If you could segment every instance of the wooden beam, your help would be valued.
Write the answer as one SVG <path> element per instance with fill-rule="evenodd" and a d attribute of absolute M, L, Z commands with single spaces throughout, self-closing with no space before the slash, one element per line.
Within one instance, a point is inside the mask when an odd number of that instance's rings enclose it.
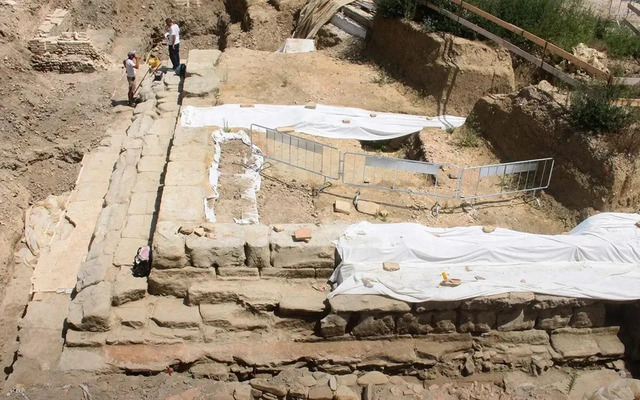
<path fill-rule="evenodd" d="M 631 2 L 629 2 L 628 5 L 628 9 L 640 16 L 640 6 L 638 6 Z"/>
<path fill-rule="evenodd" d="M 604 81 L 608 81 L 610 77 L 608 73 L 597 68 L 559 47 L 521 28 L 507 22 L 462 0 L 448 0 L 450 3 L 458 5 L 467 10 L 498 25 L 531 41 L 543 48 L 544 50 L 561 57 L 584 70 L 590 74 Z M 423 2 L 429 0 L 423 0 Z"/>
<path fill-rule="evenodd" d="M 633 31 L 636 35 L 640 35 L 640 29 L 637 27 L 631 22 L 625 18 L 623 18 L 622 21 L 625 25 Z"/>
<path fill-rule="evenodd" d="M 640 99 L 631 99 L 621 98 L 615 100 L 614 104 L 621 106 L 623 106 L 640 107 Z"/>

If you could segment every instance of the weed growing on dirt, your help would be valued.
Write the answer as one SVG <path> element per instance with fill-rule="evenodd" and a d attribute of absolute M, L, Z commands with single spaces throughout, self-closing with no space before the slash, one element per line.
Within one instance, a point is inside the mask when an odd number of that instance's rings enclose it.
<path fill-rule="evenodd" d="M 282 78 L 281 87 L 283 87 L 283 88 L 288 86 L 289 82 L 287 77 L 285 76 Z"/>
<path fill-rule="evenodd" d="M 228 133 L 232 132 L 229 126 L 228 121 L 225 119 L 223 119 L 223 132 Z"/>
<path fill-rule="evenodd" d="M 574 91 L 571 97 L 571 103 L 569 107 L 569 119 L 574 126 L 585 131 L 597 133 L 604 132 L 618 132 L 624 127 L 633 122 L 634 114 L 629 107 L 621 106 L 614 104 L 614 100 L 623 96 L 624 88 L 614 85 L 598 84 L 594 84 L 583 89 Z"/>
<path fill-rule="evenodd" d="M 377 84 L 381 87 L 392 82 L 392 78 L 384 71 L 380 70 L 378 74 L 379 75 L 377 75 L 371 79 L 371 82 Z"/>
<path fill-rule="evenodd" d="M 477 147 L 479 144 L 479 136 L 477 132 L 469 127 L 463 126 L 460 130 L 461 135 L 458 142 L 460 146 L 465 147 Z"/>

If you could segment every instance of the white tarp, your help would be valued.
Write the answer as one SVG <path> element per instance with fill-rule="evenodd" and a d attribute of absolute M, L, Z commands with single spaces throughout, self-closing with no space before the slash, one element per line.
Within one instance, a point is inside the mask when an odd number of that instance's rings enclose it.
<path fill-rule="evenodd" d="M 266 105 L 257 104 L 253 107 L 242 107 L 238 104 L 227 104 L 219 106 L 204 108 L 189 106 L 182 107 L 181 124 L 186 127 L 223 126 L 250 128 L 251 123 L 270 128 L 290 126 L 299 132 L 317 136 L 338 139 L 377 140 L 390 139 L 403 136 L 417 132 L 426 127 L 446 129 L 463 125 L 466 118 L 451 116 L 441 116 L 434 118 L 422 116 L 388 113 L 380 113 L 354 108 L 322 105 L 318 104 L 314 110 L 304 106 Z"/>
<path fill-rule="evenodd" d="M 342 261 L 331 279 L 340 285 L 329 295 L 346 294 L 379 294 L 410 302 L 455 300 L 513 292 L 533 292 L 559 296 L 619 300 L 640 299 L 640 229 L 635 224 L 640 218 L 639 214 L 603 213 L 586 220 L 566 235 L 542 235 L 525 233 L 499 228 L 490 233 L 483 233 L 482 227 L 432 228 L 412 223 L 384 224 L 358 223 L 349 227 L 336 243 Z M 463 282 L 457 287 L 441 286 L 443 271 L 450 278 L 458 278 Z M 386 261 L 400 262 L 400 271 L 388 272 L 383 270 L 382 265 Z"/>
<path fill-rule="evenodd" d="M 275 53 L 303 53 L 312 52 L 316 51 L 315 45 L 315 41 L 312 39 L 307 39 L 287 38 L 284 43 Z"/>

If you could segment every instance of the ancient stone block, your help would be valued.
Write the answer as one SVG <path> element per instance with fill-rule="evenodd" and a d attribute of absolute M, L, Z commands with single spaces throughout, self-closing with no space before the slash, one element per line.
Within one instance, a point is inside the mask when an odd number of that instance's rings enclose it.
<path fill-rule="evenodd" d="M 381 336 L 388 335 L 394 332 L 395 326 L 395 322 L 393 316 L 389 315 L 383 316 L 362 316 L 358 324 L 353 328 L 351 332 L 354 336 L 359 337 Z"/>
<path fill-rule="evenodd" d="M 270 278 L 293 279 L 299 279 L 316 278 L 316 270 L 313 268 L 303 268 L 299 269 L 285 268 L 265 268 L 260 271 L 261 277 L 264 278 Z"/>
<path fill-rule="evenodd" d="M 320 322 L 320 335 L 325 338 L 341 336 L 346 333 L 347 320 L 342 316 L 335 314 L 330 314 L 324 318 Z"/>
<path fill-rule="evenodd" d="M 366 373 L 358 378 L 357 381 L 358 385 L 362 386 L 373 385 L 383 385 L 389 382 L 389 377 L 381 372 L 377 371 L 372 371 Z"/>
<path fill-rule="evenodd" d="M 167 173 L 165 179 L 165 186 L 193 186 L 204 185 L 207 181 L 207 176 L 204 163 L 199 161 L 170 161 L 167 166 Z"/>
<path fill-rule="evenodd" d="M 163 191 L 160 207 L 159 216 L 159 221 L 170 221 L 199 222 L 204 221 L 205 217 L 204 212 L 204 198 L 205 200 L 204 189 L 200 186 L 166 186 Z"/>
<path fill-rule="evenodd" d="M 492 311 L 460 311 L 459 322 L 459 328 L 460 332 L 465 332 L 486 333 L 495 328 L 496 324 L 496 314 Z"/>
<path fill-rule="evenodd" d="M 260 276 L 258 268 L 236 267 L 231 267 L 229 268 L 220 268 L 217 270 L 219 278 L 222 280 L 226 278 L 234 279 L 237 278 L 245 278 L 249 279 L 252 278 L 259 279 Z"/>
<path fill-rule="evenodd" d="M 196 378 L 207 378 L 212 379 L 218 381 L 225 381 L 229 379 L 229 372 L 228 368 L 225 364 L 217 363 L 208 363 L 202 363 L 194 365 L 188 371 Z"/>
<path fill-rule="evenodd" d="M 148 318 L 148 308 L 145 306 L 139 306 L 135 307 L 131 306 L 122 307 L 114 308 L 113 310 L 115 314 L 121 325 L 131 328 L 136 329 L 140 329 L 144 328 L 147 324 Z"/>
<path fill-rule="evenodd" d="M 245 227 L 245 238 L 246 244 L 245 249 L 246 263 L 249 267 L 261 269 L 270 267 L 270 258 L 269 227 L 264 225 L 249 225 Z"/>
<path fill-rule="evenodd" d="M 311 289 L 309 290 L 298 290 L 294 293 L 283 293 L 278 308 L 281 314 L 285 316 L 296 315 L 315 315 L 324 313 L 327 309 L 326 302 L 326 293 Z"/>
<path fill-rule="evenodd" d="M 349 215 L 351 211 L 351 207 L 350 203 L 342 200 L 336 200 L 334 204 L 334 212 L 339 213 L 345 214 Z"/>
<path fill-rule="evenodd" d="M 112 267 L 111 257 L 106 255 L 102 255 L 100 256 L 89 260 L 82 263 L 77 277 L 76 290 L 77 292 L 81 292 L 85 288 L 105 280 L 108 269 Z"/>
<path fill-rule="evenodd" d="M 551 309 L 563 307 L 583 307 L 595 303 L 595 299 L 575 298 L 555 296 L 548 295 L 536 294 L 533 304 L 533 309 Z"/>
<path fill-rule="evenodd" d="M 191 307 L 183 304 L 183 301 L 179 299 L 162 299 L 156 303 L 153 313 L 152 319 L 158 326 L 168 328 L 192 328 L 197 327 L 201 324 L 201 319 L 198 307 Z"/>
<path fill-rule="evenodd" d="M 612 327 L 610 328 L 579 329 L 569 328 L 559 329 L 551 333 L 551 343 L 554 349 L 566 359 L 597 357 L 621 357 L 624 353 L 624 345 L 618 337 L 619 327 Z"/>
<path fill-rule="evenodd" d="M 537 314 L 531 307 L 523 306 L 514 306 L 499 313 L 498 312 L 496 324 L 499 331 L 512 331 L 533 329 L 536 320 Z"/>
<path fill-rule="evenodd" d="M 411 307 L 405 302 L 378 295 L 338 295 L 333 297 L 329 300 L 332 311 L 336 313 L 351 313 L 355 312 L 382 313 L 405 313 L 411 311 Z"/>
<path fill-rule="evenodd" d="M 427 334 L 433 332 L 432 319 L 433 313 L 421 313 L 417 315 L 414 315 L 410 313 L 406 313 L 397 319 L 397 334 Z"/>
<path fill-rule="evenodd" d="M 130 137 L 138 138 L 144 136 L 149 130 L 154 123 L 154 119 L 147 115 L 142 115 L 137 117 L 128 129 L 126 134 Z"/>
<path fill-rule="evenodd" d="M 65 345 L 69 347 L 96 347 L 103 346 L 106 340 L 107 334 L 106 332 L 87 332 L 83 331 L 67 330 L 65 338 Z"/>
<path fill-rule="evenodd" d="M 236 304 L 225 303 L 223 304 L 200 304 L 199 307 L 201 316 L 205 324 L 211 326 L 228 331 L 245 331 L 263 330 L 268 328 L 270 323 L 269 316 L 261 314 L 255 314 Z"/>
<path fill-rule="evenodd" d="M 452 333 L 456 331 L 457 313 L 455 310 L 448 310 L 444 311 L 437 311 L 433 312 L 433 321 L 434 331 L 437 333 Z"/>
<path fill-rule="evenodd" d="M 606 314 L 604 303 L 597 303 L 591 305 L 577 308 L 573 310 L 573 315 L 569 323 L 571 327 L 578 328 L 582 328 L 599 327 L 604 326 Z"/>
<path fill-rule="evenodd" d="M 573 311 L 571 307 L 559 307 L 561 308 L 545 309 L 541 309 L 536 324 L 536 329 L 553 330 L 566 327 L 571 319 Z"/>
<path fill-rule="evenodd" d="M 170 137 L 173 133 L 176 122 L 175 119 L 167 118 L 159 118 L 154 121 L 151 127 L 148 132 L 148 134 L 153 135 L 164 137 Z"/>
<path fill-rule="evenodd" d="M 271 231 L 271 264 L 277 268 L 332 268 L 336 265 L 334 260 L 335 252 L 335 247 L 332 242 L 337 239 L 344 232 L 345 226 L 339 225 L 332 225 L 313 227 L 312 232 L 312 238 L 308 243 L 303 241 L 299 242 L 294 240 L 293 232 L 304 225 L 282 225 L 285 229 L 280 232 Z"/>
<path fill-rule="evenodd" d="M 110 324 L 111 298 L 111 284 L 106 282 L 102 282 L 95 285 L 87 287 L 74 298 L 69 307 L 69 314 L 67 320 L 71 328 L 82 331 L 88 331 L 97 332 L 109 330 Z"/>
<path fill-rule="evenodd" d="M 212 140 L 211 135 L 211 129 L 207 127 L 203 128 L 192 128 L 180 126 L 177 126 L 174 135 L 173 146 L 177 146 L 177 147 L 189 145 L 196 145 L 200 146 L 204 145 L 206 146 Z"/>
<path fill-rule="evenodd" d="M 129 267 L 122 267 L 115 280 L 113 285 L 112 300 L 112 304 L 116 306 L 140 299 L 146 295 L 147 287 L 147 279 L 142 277 L 134 277 Z"/>
<path fill-rule="evenodd" d="M 132 266 L 134 262 L 135 257 L 139 248 L 147 245 L 148 241 L 145 239 L 122 238 L 118 243 L 115 253 L 113 263 L 117 266 Z"/>
<path fill-rule="evenodd" d="M 153 255 L 152 261 L 154 269 L 180 268 L 185 267 L 188 263 L 186 253 L 184 236 L 178 233 L 179 226 L 169 221 L 161 221 L 157 223 L 152 245 Z"/>
<path fill-rule="evenodd" d="M 372 202 L 364 201 L 358 201 L 356 205 L 356 207 L 357 211 L 366 214 L 375 216 L 379 214 L 380 210 L 380 206 L 377 204 Z"/>
<path fill-rule="evenodd" d="M 238 267 L 244 265 L 245 261 L 245 239 L 242 226 L 235 224 L 216 224 L 215 238 L 199 237 L 195 235 L 191 235 L 186 238 L 186 247 L 193 266 L 200 268 L 208 268 L 217 267 L 221 268 Z"/>
<path fill-rule="evenodd" d="M 308 396 L 309 400 L 333 400 L 333 391 L 326 385 L 322 385 L 320 386 L 316 386 L 309 388 Z"/>
<path fill-rule="evenodd" d="M 137 193 L 133 193 L 131 196 L 131 201 L 129 205 L 128 212 L 129 215 L 140 215 L 144 214 L 148 215 L 152 215 L 155 211 L 157 196 L 157 192 L 141 192 Z"/>
<path fill-rule="evenodd" d="M 139 214 L 135 215 L 130 215 L 127 220 L 126 226 L 122 232 L 122 237 L 125 238 L 142 239 L 146 240 L 150 239 L 153 216 L 152 214 Z"/>
<path fill-rule="evenodd" d="M 170 161 L 194 161 L 202 163 L 202 166 L 206 168 L 211 167 L 205 163 L 206 158 L 211 157 L 210 152 L 206 146 L 200 145 L 184 145 L 182 146 L 174 146 L 171 150 L 170 157 Z"/>
<path fill-rule="evenodd" d="M 214 269 L 206 269 L 187 267 L 176 269 L 152 269 L 151 273 L 148 278 L 148 289 L 149 293 L 154 295 L 173 296 L 182 298 L 186 297 L 190 287 L 198 283 L 216 281 L 216 274 Z"/>

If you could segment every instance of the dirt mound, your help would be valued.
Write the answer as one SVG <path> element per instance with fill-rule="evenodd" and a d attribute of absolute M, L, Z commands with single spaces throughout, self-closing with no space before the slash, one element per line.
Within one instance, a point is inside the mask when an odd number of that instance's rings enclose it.
<path fill-rule="evenodd" d="M 544 81 L 536 86 L 529 86 L 511 94 L 486 96 L 479 100 L 474 107 L 471 118 L 473 128 L 488 138 L 503 157 L 503 161 L 513 161 L 546 157 L 555 157 L 555 166 L 549 190 L 561 203 L 578 210 L 593 208 L 602 211 L 634 211 L 640 204 L 640 180 L 635 172 L 640 162 L 627 154 L 619 153 L 609 140 L 579 131 L 571 126 L 568 119 L 567 98 L 556 91 L 551 85 Z"/>
<path fill-rule="evenodd" d="M 385 18 L 377 14 L 374 23 L 371 38 L 367 46 L 368 51 L 378 63 L 386 67 L 401 80 L 423 92 L 437 101 L 440 114 L 457 112 L 462 113 L 468 112 L 478 98 L 489 93 L 509 93 L 515 89 L 515 79 L 510 55 L 506 50 L 493 48 L 483 43 L 472 41 L 446 34 L 428 33 L 419 24 L 405 20 Z"/>

